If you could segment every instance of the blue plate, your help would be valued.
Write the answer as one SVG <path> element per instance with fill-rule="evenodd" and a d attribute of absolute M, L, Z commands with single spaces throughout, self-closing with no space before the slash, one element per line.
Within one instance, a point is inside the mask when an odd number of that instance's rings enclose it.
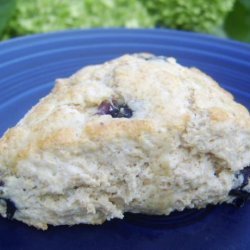
<path fill-rule="evenodd" d="M 15 125 L 18 120 L 42 97 L 50 91 L 56 78 L 69 76 L 78 69 L 86 65 L 100 63 L 119 56 L 125 53 L 150 52 L 159 55 L 176 57 L 180 63 L 189 66 L 196 66 L 213 77 L 225 88 L 234 94 L 237 101 L 250 108 L 250 45 L 193 33 L 158 29 L 154 30 L 95 29 L 93 30 L 78 30 L 53 33 L 25 37 L 11 40 L 0 44 L 0 132 L 1 136 L 7 128 Z M 127 214 L 124 220 L 113 220 L 100 226 L 79 225 L 71 227 L 64 226 L 50 227 L 48 231 L 40 231 L 19 222 L 0 218 L 0 249 L 23 249 L 27 250 L 46 249 L 58 249 L 62 250 L 77 249 L 154 249 L 158 250 L 165 249 L 226 249 L 250 249 L 250 204 L 246 204 L 243 208 L 239 209 L 228 205 L 223 205 L 200 210 L 187 210 L 181 213 L 174 213 L 169 216 L 151 216 Z"/>

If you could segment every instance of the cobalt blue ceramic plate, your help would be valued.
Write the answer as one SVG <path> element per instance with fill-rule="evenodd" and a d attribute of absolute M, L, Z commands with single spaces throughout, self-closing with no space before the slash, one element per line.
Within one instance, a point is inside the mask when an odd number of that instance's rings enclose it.
<path fill-rule="evenodd" d="M 189 66 L 196 66 L 213 77 L 225 88 L 232 92 L 237 100 L 250 109 L 250 45 L 193 33 L 158 29 L 152 30 L 97 29 L 93 30 L 75 30 L 24 37 L 0 43 L 0 136 L 9 127 L 13 126 L 38 100 L 50 91 L 56 78 L 69 76 L 78 69 L 86 65 L 100 63 L 119 56 L 125 53 L 144 52 L 149 52 L 159 55 L 176 57 L 180 63 Z M 22 249 L 26 250 L 47 249 L 58 249 L 62 250 L 77 249 L 141 249 L 145 250 L 150 249 L 217 249 L 221 250 L 236 249 L 250 249 L 250 204 L 246 204 L 246 206 L 240 209 L 227 205 L 223 205 L 200 210 L 187 210 L 181 213 L 174 213 L 169 216 L 151 216 L 127 214 L 124 220 L 113 220 L 100 226 L 81 225 L 70 227 L 64 226 L 50 227 L 48 231 L 40 231 L 16 221 L 11 221 L 0 218 L 0 249 Z"/>

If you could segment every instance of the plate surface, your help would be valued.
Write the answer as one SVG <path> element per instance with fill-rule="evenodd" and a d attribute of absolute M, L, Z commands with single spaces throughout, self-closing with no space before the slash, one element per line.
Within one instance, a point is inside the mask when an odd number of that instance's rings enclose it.
<path fill-rule="evenodd" d="M 19 119 L 42 97 L 50 91 L 56 78 L 67 77 L 85 65 L 101 63 L 126 53 L 149 52 L 159 55 L 176 57 L 179 63 L 189 66 L 196 66 L 211 76 L 225 88 L 234 94 L 236 100 L 250 108 L 250 45 L 193 33 L 159 29 L 151 30 L 97 29 L 91 30 L 79 30 L 59 32 L 25 37 L 11 40 L 0 44 L 0 136 L 9 127 L 14 126 Z M 63 226 L 51 227 L 45 232 L 34 229 L 16 221 L 10 221 L 0 217 L 0 249 L 47 249 L 130 249 L 157 249 L 221 249 L 250 249 L 250 203 L 240 209 L 227 205 L 198 210 L 188 210 L 181 213 L 175 213 L 167 217 L 162 216 L 126 215 L 124 220 L 113 220 L 100 226 L 79 225 L 71 227 Z"/>

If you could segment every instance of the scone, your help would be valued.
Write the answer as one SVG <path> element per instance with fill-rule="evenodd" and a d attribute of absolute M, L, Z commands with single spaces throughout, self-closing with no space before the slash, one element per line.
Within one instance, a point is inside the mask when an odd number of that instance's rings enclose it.
<path fill-rule="evenodd" d="M 149 54 L 126 55 L 101 65 L 85 67 L 69 78 L 59 79 L 51 93 L 40 101 L 15 127 L 8 130 L 0 141 L 0 212 L 3 217 L 14 218 L 41 229 L 47 229 L 47 225 L 70 225 L 82 223 L 100 224 L 113 218 L 123 218 L 125 212 L 166 215 L 175 210 L 181 211 L 186 208 L 203 208 L 208 204 L 231 203 L 240 196 L 242 202 L 248 198 L 250 169 L 250 121 L 249 111 L 234 101 L 232 95 L 220 87 L 214 80 L 195 68 L 187 68 L 180 65 L 172 58 L 156 57 Z"/>

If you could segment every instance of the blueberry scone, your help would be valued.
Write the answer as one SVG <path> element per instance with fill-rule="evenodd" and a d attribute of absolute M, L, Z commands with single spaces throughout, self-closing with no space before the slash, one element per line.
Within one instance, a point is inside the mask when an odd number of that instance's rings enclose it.
<path fill-rule="evenodd" d="M 100 224 L 113 218 L 123 218 L 125 212 L 166 215 L 176 210 L 181 211 L 186 208 L 202 208 L 209 204 L 242 202 L 248 198 L 250 171 L 250 118 L 248 110 L 234 101 L 232 95 L 223 89 L 211 78 L 197 69 L 180 66 L 173 58 L 158 57 L 148 54 L 126 55 L 100 65 L 85 67 L 67 79 L 59 79 L 51 93 L 39 101 L 15 127 L 8 130 L 0 141 L 0 212 L 3 217 L 14 218 L 28 224 L 46 230 L 48 225 L 70 225 L 82 223 Z"/>

